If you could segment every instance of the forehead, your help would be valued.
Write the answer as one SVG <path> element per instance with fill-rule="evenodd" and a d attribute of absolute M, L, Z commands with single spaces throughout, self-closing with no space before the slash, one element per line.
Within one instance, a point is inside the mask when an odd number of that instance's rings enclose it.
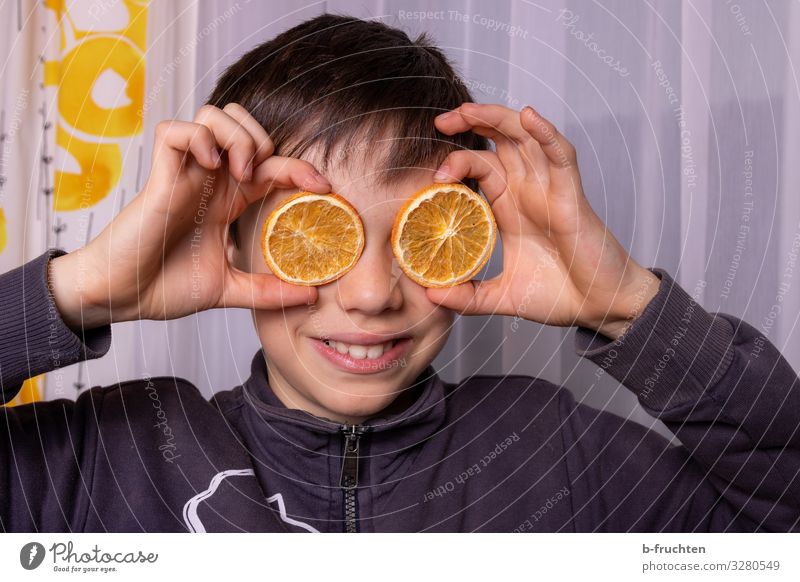
<path fill-rule="evenodd" d="M 348 200 L 362 216 L 365 221 L 372 215 L 392 214 L 397 211 L 403 202 L 433 181 L 434 166 L 415 168 L 404 168 L 389 177 L 389 169 L 382 165 L 387 147 L 386 142 L 367 143 L 362 141 L 341 145 L 327 160 L 323 159 L 319 148 L 310 148 L 300 157 L 314 166 L 331 183 L 331 190 Z M 265 204 L 268 212 L 282 201 L 295 193 L 298 189 L 278 190 L 266 200 Z"/>
<path fill-rule="evenodd" d="M 381 181 L 380 176 L 381 169 L 374 172 L 340 171 L 329 171 L 324 174 L 331 184 L 331 190 L 348 200 L 356 209 L 365 221 L 382 216 L 393 215 L 407 199 L 432 181 L 433 170 L 418 170 L 408 171 L 388 181 Z"/>

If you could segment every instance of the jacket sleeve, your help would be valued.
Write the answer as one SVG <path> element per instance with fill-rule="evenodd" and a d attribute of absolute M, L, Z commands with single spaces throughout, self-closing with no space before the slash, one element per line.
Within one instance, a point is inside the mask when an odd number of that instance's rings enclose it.
<path fill-rule="evenodd" d="M 66 254 L 62 250 L 51 248 L 38 257 L 19 267 L 0 276 L 0 391 L 0 405 L 13 399 L 26 379 L 85 360 L 97 358 L 108 352 L 111 342 L 111 326 L 107 325 L 89 330 L 84 330 L 80 336 L 68 327 L 62 319 L 50 291 L 48 277 L 49 259 Z"/>
<path fill-rule="evenodd" d="M 797 531 L 800 523 L 800 379 L 771 341 L 749 324 L 729 314 L 707 312 L 662 269 L 653 268 L 661 280 L 658 293 L 624 335 L 614 341 L 585 328 L 578 328 L 575 339 L 575 352 L 599 365 L 598 375 L 605 371 L 635 393 L 647 413 L 663 421 L 681 442 L 677 447 L 640 425 L 574 402 L 568 394 L 562 395 L 561 408 L 568 471 L 576 494 L 573 500 L 577 523 L 584 530 L 640 531 Z"/>
<path fill-rule="evenodd" d="M 75 401 L 64 399 L 0 408 L 0 531 L 80 531 L 86 518 L 97 447 L 96 420 L 104 392 L 94 389 L 83 392 Z M 48 261 L 65 253 L 61 250 L 49 249 L 45 253 L 18 268 L 0 276 L 0 383 L 3 404 L 13 399 L 27 378 L 84 360 L 100 357 L 109 350 L 111 339 L 110 325 L 86 331 L 80 337 L 63 322 L 50 292 L 48 281 Z"/>

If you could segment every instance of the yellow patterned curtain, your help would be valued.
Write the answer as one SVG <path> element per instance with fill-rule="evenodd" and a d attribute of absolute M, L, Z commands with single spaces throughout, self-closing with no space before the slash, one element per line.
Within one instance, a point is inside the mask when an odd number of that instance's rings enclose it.
<path fill-rule="evenodd" d="M 141 143 L 145 105 L 145 81 L 148 2 L 141 0 L 46 0 L 42 3 L 6 2 L 0 9 L 5 36 L 0 54 L 4 59 L 0 136 L 3 145 L 0 169 L 0 272 L 4 272 L 40 254 L 49 246 L 71 251 L 90 241 L 138 189 L 142 151 Z M 46 387 L 43 375 L 28 380 L 11 405 L 61 397 L 74 398 L 85 386 L 80 367 L 76 376 Z M 20 127 L 32 127 L 29 139 L 20 132 Z"/>
<path fill-rule="evenodd" d="M 55 168 L 53 206 L 57 212 L 76 211 L 92 207 L 105 198 L 119 182 L 123 168 L 121 147 L 132 137 L 141 133 L 143 122 L 147 3 L 134 0 L 125 0 L 116 3 L 117 9 L 112 11 L 115 2 L 87 3 L 83 7 L 72 1 L 66 11 L 64 0 L 47 0 L 46 5 L 56 16 L 59 33 L 59 54 L 57 59 L 45 61 L 44 72 L 44 85 L 56 87 L 58 115 L 55 143 L 78 165 L 75 169 Z"/>

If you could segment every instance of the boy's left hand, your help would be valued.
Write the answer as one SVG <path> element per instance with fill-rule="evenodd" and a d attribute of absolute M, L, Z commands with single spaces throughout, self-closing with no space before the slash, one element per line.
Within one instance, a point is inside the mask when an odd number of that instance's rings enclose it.
<path fill-rule="evenodd" d="M 496 145 L 496 152 L 465 150 L 453 152 L 443 162 L 436 177 L 436 181 L 453 182 L 467 177 L 476 178 L 490 205 L 497 222 L 503 250 L 503 273 L 490 280 L 472 280 L 452 288 L 430 288 L 425 291 L 432 302 L 467 315 L 490 314 L 513 315 L 544 324 L 559 326 L 578 325 L 596 330 L 613 340 L 620 336 L 657 293 L 660 281 L 658 277 L 632 259 L 592 209 L 583 191 L 574 148 L 551 123 L 526 106 L 520 113 L 499 105 L 467 103 L 436 118 L 435 126 L 448 136 L 468 130 L 491 139 Z"/>

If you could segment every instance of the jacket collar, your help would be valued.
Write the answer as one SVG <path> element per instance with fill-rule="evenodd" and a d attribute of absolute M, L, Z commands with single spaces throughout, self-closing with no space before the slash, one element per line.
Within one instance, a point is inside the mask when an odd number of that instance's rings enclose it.
<path fill-rule="evenodd" d="M 396 449 L 417 443 L 436 432 L 444 422 L 446 413 L 446 398 L 449 392 L 447 383 L 443 381 L 433 367 L 429 364 L 417 377 L 409 390 L 413 390 L 411 403 L 401 411 L 386 413 L 380 413 L 361 424 L 368 433 L 383 433 Z M 303 410 L 287 408 L 274 393 L 268 384 L 266 357 L 261 347 L 254 356 L 251 365 L 251 376 L 242 384 L 244 400 L 267 422 L 293 426 L 315 433 L 341 433 L 342 424 L 316 416 Z"/>

